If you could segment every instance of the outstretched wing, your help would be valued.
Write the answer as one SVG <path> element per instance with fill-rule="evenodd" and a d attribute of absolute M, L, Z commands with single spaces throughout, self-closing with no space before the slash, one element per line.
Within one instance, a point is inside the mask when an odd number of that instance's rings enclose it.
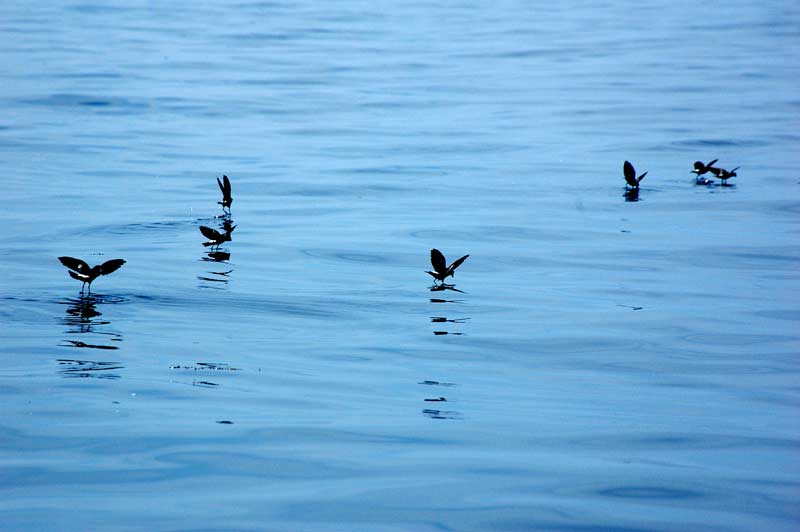
<path fill-rule="evenodd" d="M 200 232 L 207 238 L 211 240 L 218 240 L 223 236 L 218 231 L 212 228 L 205 226 L 199 226 Z"/>
<path fill-rule="evenodd" d="M 732 173 L 732 174 L 736 172 L 740 167 L 736 167 L 729 172 Z"/>
<path fill-rule="evenodd" d="M 86 282 L 90 280 L 90 276 L 84 274 L 80 274 L 73 271 L 68 271 L 68 273 L 72 278 L 82 282 Z"/>
<path fill-rule="evenodd" d="M 86 275 L 91 269 L 87 263 L 82 260 L 76 258 L 65 256 L 57 257 L 61 263 L 69 269 L 81 274 Z"/>
<path fill-rule="evenodd" d="M 629 185 L 634 186 L 638 184 L 636 177 L 635 170 L 633 166 L 630 162 L 626 160 L 623 167 L 624 175 L 626 181 Z"/>
<path fill-rule="evenodd" d="M 221 181 L 217 178 L 218 185 L 221 191 L 223 196 L 223 200 L 227 200 L 231 198 L 231 185 L 229 179 L 227 175 L 223 175 L 223 180 Z"/>
<path fill-rule="evenodd" d="M 646 176 L 648 172 L 644 172 L 644 173 L 640 175 L 637 179 L 637 183 L 640 182 Z"/>
<path fill-rule="evenodd" d="M 448 270 L 451 271 L 455 270 L 458 267 L 470 256 L 466 255 L 462 257 L 453 262 L 449 267 Z"/>
<path fill-rule="evenodd" d="M 126 261 L 122 259 L 113 259 L 108 261 L 107 261 L 100 265 L 100 275 L 107 275 L 115 271 L 121 267 Z"/>
<path fill-rule="evenodd" d="M 710 167 L 715 163 L 719 160 L 718 159 L 714 159 L 705 165 L 706 167 Z"/>
<path fill-rule="evenodd" d="M 431 249 L 430 256 L 432 265 L 434 270 L 439 273 L 443 273 L 447 271 L 447 268 L 445 256 L 437 249 L 433 248 L 435 249 Z"/>

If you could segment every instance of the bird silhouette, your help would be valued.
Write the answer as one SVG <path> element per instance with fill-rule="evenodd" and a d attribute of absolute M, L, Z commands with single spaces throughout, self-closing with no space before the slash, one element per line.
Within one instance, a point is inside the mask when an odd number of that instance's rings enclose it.
<path fill-rule="evenodd" d="M 716 172 L 714 172 L 716 177 L 722 181 L 722 186 L 731 186 L 727 184 L 727 179 L 738 176 L 737 175 L 736 171 L 741 167 L 737 167 L 729 171 L 721 168 L 713 170 L 719 170 Z"/>
<path fill-rule="evenodd" d="M 221 232 L 206 226 L 199 226 L 200 232 L 209 240 L 203 243 L 204 246 L 218 246 L 224 242 L 231 241 L 231 234 L 236 227 L 228 221 L 224 221 L 224 232 Z"/>
<path fill-rule="evenodd" d="M 698 177 L 708 172 L 713 170 L 713 166 L 711 166 L 719 160 L 715 159 L 706 164 L 702 163 L 702 161 L 695 161 L 693 165 L 694 169 L 691 172 L 696 174 Z"/>
<path fill-rule="evenodd" d="M 81 293 L 88 282 L 89 287 L 87 291 L 91 292 L 91 283 L 98 277 L 102 275 L 107 275 L 119 269 L 126 261 L 122 259 L 113 259 L 98 265 L 91 267 L 84 261 L 76 258 L 65 256 L 57 257 L 61 263 L 69 269 L 68 274 L 74 279 L 83 282 Z"/>
<path fill-rule="evenodd" d="M 630 162 L 626 160 L 623 167 L 624 175 L 627 185 L 634 189 L 638 189 L 641 181 L 647 174 L 649 172 L 645 172 L 637 178 L 635 170 L 633 166 Z"/>
<path fill-rule="evenodd" d="M 230 208 L 232 203 L 231 186 L 228 176 L 224 174 L 222 182 L 218 177 L 217 182 L 220 189 L 222 193 L 222 201 L 218 202 L 222 207 L 224 212 L 227 208 L 227 213 L 230 214 Z"/>
<path fill-rule="evenodd" d="M 431 263 L 434 271 L 425 271 L 443 284 L 448 276 L 454 276 L 455 269 L 461 265 L 470 255 L 466 255 L 458 259 L 448 266 L 444 255 L 439 250 L 434 248 L 430 252 Z"/>

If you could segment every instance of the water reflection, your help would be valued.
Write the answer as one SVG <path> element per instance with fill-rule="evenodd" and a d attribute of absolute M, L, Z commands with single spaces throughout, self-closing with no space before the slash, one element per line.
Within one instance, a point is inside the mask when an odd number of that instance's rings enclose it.
<path fill-rule="evenodd" d="M 200 261 L 229 266 L 231 256 L 231 252 L 218 248 L 222 243 L 231 241 L 231 233 L 236 227 L 231 219 L 229 214 L 219 218 L 221 220 L 220 231 L 204 226 L 200 226 L 200 231 L 210 240 L 202 245 L 211 247 L 211 251 L 205 252 Z M 204 282 L 200 285 L 205 288 L 220 288 L 228 283 L 230 274 L 235 270 L 231 268 L 225 269 L 208 270 L 205 275 L 198 275 L 197 280 Z"/>
<path fill-rule="evenodd" d="M 624 196 L 626 202 L 639 202 L 639 188 L 634 188 L 625 191 Z"/>
<path fill-rule="evenodd" d="M 65 367 L 57 372 L 65 378 L 89 378 L 110 379 L 114 380 L 122 378 L 119 374 L 114 371 L 125 367 L 116 362 L 97 361 L 72 359 L 58 359 L 57 361 L 60 365 Z"/>
<path fill-rule="evenodd" d="M 66 331 L 68 337 L 63 340 L 62 347 L 85 349 L 112 351 L 120 349 L 112 342 L 122 342 L 122 335 L 116 332 L 104 330 L 111 323 L 103 318 L 98 306 L 126 302 L 125 298 L 114 296 L 107 296 L 100 294 L 82 294 L 76 298 L 68 298 L 60 302 L 68 307 L 62 322 L 67 326 Z M 115 371 L 124 368 L 119 362 L 82 359 L 60 358 L 56 360 L 61 368 L 57 373 L 66 378 L 88 378 L 119 379 L 121 375 Z M 75 335 L 80 335 L 82 339 L 76 339 Z"/>
<path fill-rule="evenodd" d="M 67 306 L 66 315 L 63 319 L 63 323 L 68 326 L 66 334 L 92 334 L 106 336 L 111 341 L 121 341 L 122 337 L 119 333 L 95 330 L 110 324 L 107 320 L 101 319 L 102 313 L 97 309 L 97 305 L 112 304 L 124 302 L 125 298 L 114 296 L 106 296 L 99 294 L 83 294 L 76 298 L 68 298 L 60 302 Z M 103 349 L 118 349 L 114 346 L 98 345 L 75 340 L 66 340 L 67 343 L 75 347 L 95 347 Z"/>

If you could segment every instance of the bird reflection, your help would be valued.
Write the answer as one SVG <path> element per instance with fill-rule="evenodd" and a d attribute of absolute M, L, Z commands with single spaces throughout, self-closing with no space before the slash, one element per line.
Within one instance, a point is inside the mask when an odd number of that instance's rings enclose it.
<path fill-rule="evenodd" d="M 200 260 L 221 265 L 229 265 L 231 254 L 230 252 L 219 248 L 222 243 L 231 241 L 231 233 L 236 227 L 231 219 L 224 219 L 220 227 L 221 231 L 205 226 L 199 226 L 200 232 L 210 240 L 202 244 L 205 246 L 211 246 L 211 250 L 205 253 Z M 198 280 L 210 283 L 214 283 L 218 286 L 223 285 L 228 283 L 230 274 L 234 271 L 231 267 L 223 270 L 211 270 L 206 272 L 206 275 L 198 275 Z"/>
<path fill-rule="evenodd" d="M 626 202 L 639 202 L 639 187 L 636 188 L 632 188 L 625 191 L 624 196 Z"/>
<path fill-rule="evenodd" d="M 445 317 L 431 317 L 431 323 L 464 323 L 471 318 L 463 318 L 449 319 Z"/>
<path fill-rule="evenodd" d="M 231 255 L 229 252 L 221 251 L 212 251 L 207 253 L 207 257 L 202 258 L 202 260 L 207 261 L 221 262 L 225 262 L 229 260 Z"/>
<path fill-rule="evenodd" d="M 57 359 L 58 364 L 64 367 L 57 372 L 65 378 L 95 378 L 116 380 L 122 377 L 114 371 L 125 367 L 116 362 L 69 359 Z"/>
<path fill-rule="evenodd" d="M 459 289 L 455 288 L 455 285 L 441 284 L 435 284 L 429 288 L 431 292 L 434 292 L 450 290 L 455 292 L 466 293 Z"/>
<path fill-rule="evenodd" d="M 67 327 L 66 334 L 70 336 L 64 340 L 62 346 L 69 347 L 108 350 L 115 350 L 119 347 L 105 342 L 122 342 L 122 335 L 115 332 L 98 330 L 110 324 L 110 322 L 101 318 L 102 314 L 97 308 L 98 305 L 119 303 L 124 302 L 124 298 L 99 295 L 95 294 L 88 294 L 75 298 L 68 298 L 61 303 L 67 305 L 66 314 L 62 321 Z M 73 339 L 75 335 L 92 335 L 88 338 L 80 340 Z"/>

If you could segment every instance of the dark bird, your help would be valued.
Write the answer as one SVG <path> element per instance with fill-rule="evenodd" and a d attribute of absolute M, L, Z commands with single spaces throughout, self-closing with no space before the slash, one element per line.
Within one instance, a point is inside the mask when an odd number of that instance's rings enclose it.
<path fill-rule="evenodd" d="M 718 172 L 714 172 L 717 178 L 719 178 L 722 182 L 722 186 L 729 186 L 727 183 L 727 179 L 738 176 L 737 175 L 736 171 L 741 167 L 737 167 L 729 171 L 721 168 L 714 170 L 718 170 Z"/>
<path fill-rule="evenodd" d="M 706 164 L 703 164 L 702 161 L 694 161 L 694 168 L 691 172 L 696 174 L 698 177 L 710 171 L 713 171 L 713 164 L 719 160 L 715 159 Z"/>
<path fill-rule="evenodd" d="M 229 179 L 227 175 L 223 175 L 223 180 L 221 181 L 217 178 L 218 185 L 222 193 L 222 201 L 218 202 L 222 207 L 224 212 L 227 208 L 227 212 L 230 213 L 230 208 L 232 203 L 231 186 Z"/>
<path fill-rule="evenodd" d="M 639 184 L 643 178 L 647 175 L 648 172 L 644 172 L 637 179 L 635 170 L 633 166 L 630 162 L 626 160 L 623 167 L 625 180 L 628 186 L 635 189 L 639 189 Z"/>
<path fill-rule="evenodd" d="M 91 292 L 91 283 L 98 277 L 102 275 L 107 275 L 119 269 L 126 261 L 122 259 L 113 259 L 90 268 L 88 264 L 82 260 L 76 258 L 65 256 L 57 257 L 61 263 L 69 269 L 68 273 L 72 278 L 82 282 L 81 292 L 83 292 L 85 285 L 89 285 L 88 291 Z"/>
<path fill-rule="evenodd" d="M 425 271 L 433 277 L 443 283 L 448 276 L 454 276 L 455 269 L 461 265 L 470 255 L 466 255 L 458 259 L 448 266 L 447 265 L 445 257 L 439 250 L 434 248 L 430 251 L 431 263 L 434 271 Z"/>
<path fill-rule="evenodd" d="M 703 185 L 707 185 L 713 183 L 713 181 L 709 179 L 704 177 L 699 177 L 708 172 L 714 173 L 719 170 L 712 165 L 718 161 L 718 159 L 715 159 L 706 164 L 702 163 L 702 161 L 694 161 L 694 169 L 690 172 L 696 174 L 696 184 Z"/>
<path fill-rule="evenodd" d="M 199 226 L 199 230 L 205 237 L 209 239 L 208 241 L 203 243 L 204 246 L 218 246 L 224 242 L 231 241 L 231 234 L 236 227 L 229 222 L 224 222 L 224 232 L 220 232 L 212 228 L 205 226 Z"/>

